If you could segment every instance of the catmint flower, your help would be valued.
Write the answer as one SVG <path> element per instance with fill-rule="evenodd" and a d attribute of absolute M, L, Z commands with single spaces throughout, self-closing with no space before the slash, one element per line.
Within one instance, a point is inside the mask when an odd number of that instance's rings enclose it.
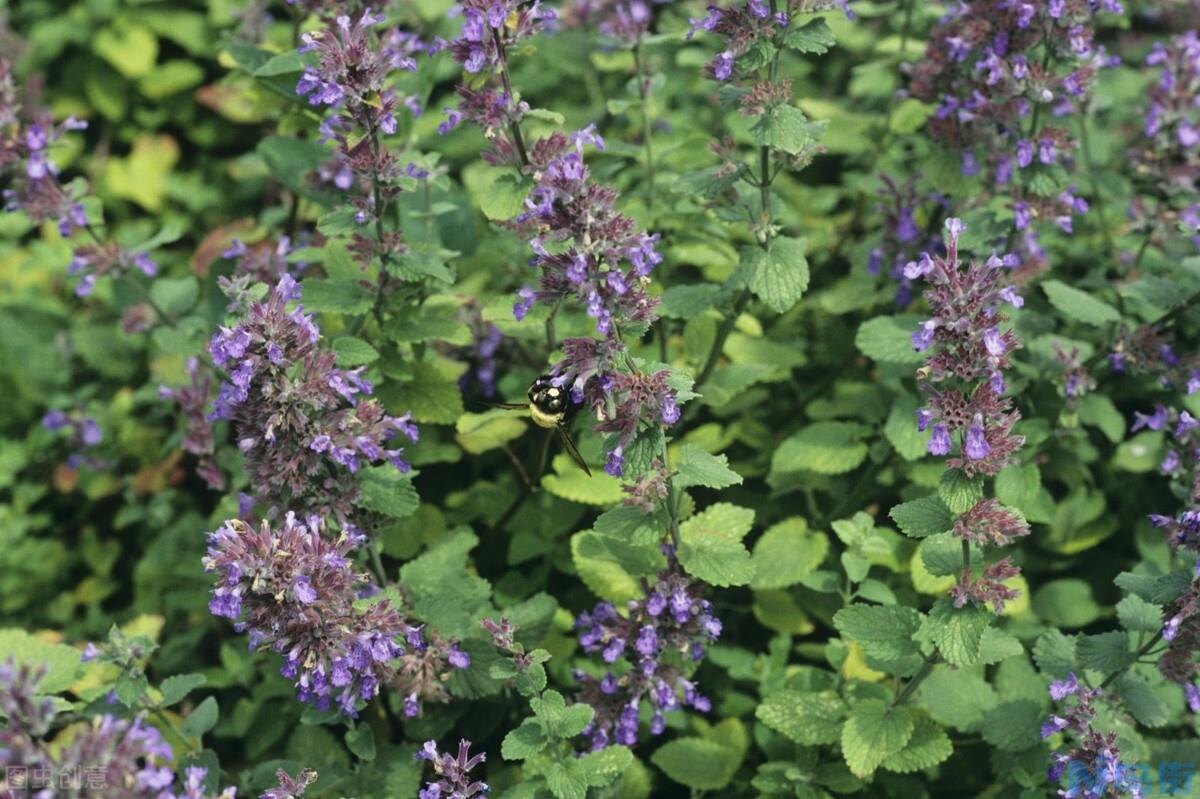
<path fill-rule="evenodd" d="M 393 685 L 405 693 L 415 692 L 422 700 L 447 701 L 442 678 L 450 668 L 466 668 L 470 661 L 452 643 L 432 635 L 424 647 L 405 650 L 403 643 L 414 629 L 385 598 L 363 607 L 358 602 L 360 590 L 370 584 L 366 575 L 354 570 L 349 555 L 361 539 L 344 532 L 332 541 L 322 534 L 324 525 L 319 516 L 302 521 L 289 511 L 281 527 L 264 521 L 258 530 L 239 520 L 231 520 L 210 535 L 204 569 L 217 575 L 209 603 L 211 613 L 233 620 L 238 631 L 249 631 L 252 648 L 268 647 L 282 656 L 281 674 L 294 682 L 298 699 L 326 711 L 335 704 L 344 715 L 356 717 L 360 702 L 373 699 L 384 685 Z"/>
<path fill-rule="evenodd" d="M 687 706 L 705 713 L 711 705 L 687 677 L 696 662 L 704 657 L 706 646 L 718 639 L 722 631 L 721 622 L 712 615 L 712 605 L 699 597 L 699 589 L 681 570 L 668 547 L 668 567 L 651 582 L 643 582 L 643 599 L 631 600 L 623 616 L 610 603 L 601 603 L 591 611 L 580 614 L 576 622 L 581 647 L 590 654 L 599 652 L 606 665 L 627 657 L 632 665 L 626 671 L 609 670 L 599 679 L 582 671 L 575 674 L 580 687 L 576 700 L 592 705 L 595 711 L 594 719 L 584 731 L 593 751 L 613 744 L 634 745 L 638 737 L 640 701 L 647 698 L 653 711 L 650 726 L 651 735 L 660 735 L 665 727 L 664 713 Z"/>
<path fill-rule="evenodd" d="M 491 788 L 484 782 L 472 779 L 470 772 L 487 759 L 485 753 L 470 754 L 471 743 L 463 738 L 459 744 L 457 755 L 453 756 L 449 752 L 439 753 L 436 742 L 432 740 L 426 741 L 421 750 L 417 754 L 417 758 L 431 763 L 437 779 L 427 782 L 425 787 L 418 794 L 418 799 L 468 799 L 488 794 Z"/>
<path fill-rule="evenodd" d="M 1059 706 L 1041 727 L 1041 738 L 1049 738 L 1059 734 L 1066 734 L 1074 743 L 1070 750 L 1052 753 L 1048 776 L 1051 783 L 1058 784 L 1065 776 L 1070 791 L 1059 791 L 1061 795 L 1100 797 L 1133 797 L 1140 799 L 1142 792 L 1137 770 L 1121 762 L 1116 732 L 1102 732 L 1096 726 L 1096 703 L 1105 698 L 1103 690 L 1083 687 L 1072 672 L 1065 680 L 1053 682 L 1049 689 L 1051 697 Z"/>
<path fill-rule="evenodd" d="M 319 775 L 312 769 L 302 769 L 295 777 L 291 777 L 285 770 L 280 769 L 276 771 L 277 786 L 269 789 L 260 795 L 259 799 L 299 799 L 304 796 L 308 787 L 316 781 Z"/>
<path fill-rule="evenodd" d="M 616 40 L 626 46 L 631 46 L 648 33 L 652 17 L 652 7 L 667 0 L 572 0 L 564 6 L 562 20 L 566 27 L 584 27 L 593 28 L 605 36 Z"/>
<path fill-rule="evenodd" d="M 385 444 L 398 435 L 416 442 L 418 432 L 408 416 L 392 417 L 370 396 L 372 388 L 359 371 L 336 369 L 332 351 L 319 347 L 320 331 L 300 304 L 290 305 L 301 296 L 300 286 L 286 273 L 266 298 L 251 302 L 232 327 L 224 326 L 211 339 L 209 351 L 215 366 L 228 370 L 229 378 L 220 385 L 210 418 L 232 420 L 254 494 L 267 504 L 308 514 L 332 515 L 342 524 L 355 519 L 356 484 L 336 476 L 344 469 L 353 472 L 362 466 L 387 460 L 403 472 L 409 469 L 400 449 L 387 449 Z"/>
<path fill-rule="evenodd" d="M 84 467 L 97 470 L 107 468 L 111 463 L 94 455 L 95 449 L 103 442 L 104 436 L 102 428 L 96 419 L 78 410 L 67 411 L 52 410 L 43 415 L 42 426 L 51 432 L 65 432 L 71 451 L 66 462 L 71 468 Z"/>

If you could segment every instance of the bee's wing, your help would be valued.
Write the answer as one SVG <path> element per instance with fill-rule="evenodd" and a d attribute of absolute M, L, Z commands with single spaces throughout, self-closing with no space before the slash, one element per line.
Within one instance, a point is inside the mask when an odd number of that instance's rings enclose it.
<path fill-rule="evenodd" d="M 592 476 L 590 469 L 580 454 L 564 425 L 560 424 L 556 427 L 564 448 L 575 464 L 585 472 L 590 477 Z"/>

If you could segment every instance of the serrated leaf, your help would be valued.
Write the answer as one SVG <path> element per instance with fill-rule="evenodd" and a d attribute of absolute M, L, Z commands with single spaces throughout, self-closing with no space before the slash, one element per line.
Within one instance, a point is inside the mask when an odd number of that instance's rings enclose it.
<path fill-rule="evenodd" d="M 1140 724 L 1150 727 L 1162 727 L 1170 721 L 1171 713 L 1168 707 L 1156 693 L 1148 682 L 1140 675 L 1127 670 L 1117 678 L 1114 684 L 1115 692 L 1124 706 Z"/>
<path fill-rule="evenodd" d="M 925 770 L 941 763 L 948 759 L 953 753 L 953 744 L 943 728 L 926 716 L 915 716 L 912 734 L 908 741 L 900 751 L 886 757 L 881 763 L 882 767 L 890 771 L 902 774 Z"/>
<path fill-rule="evenodd" d="M 1122 627 L 1132 632 L 1157 632 L 1163 627 L 1162 606 L 1149 602 L 1134 594 L 1130 594 L 1124 597 L 1116 606 L 1117 615 Z"/>
<path fill-rule="evenodd" d="M 336 358 L 336 362 L 339 367 L 353 367 L 368 364 L 378 360 L 379 354 L 377 350 L 367 342 L 357 338 L 346 336 L 341 336 L 334 339 L 332 345 Z"/>
<path fill-rule="evenodd" d="M 914 538 L 921 538 L 947 532 L 953 527 L 954 517 L 941 499 L 934 494 L 894 506 L 888 514 L 904 534 Z"/>
<path fill-rule="evenodd" d="M 921 321 L 920 317 L 909 315 L 876 317 L 866 321 L 859 327 L 855 337 L 855 346 L 864 354 L 876 361 L 880 362 L 915 366 L 924 362 L 927 355 L 915 350 L 912 345 L 911 335 Z"/>
<path fill-rule="evenodd" d="M 918 429 L 916 415 L 918 404 L 914 398 L 905 396 L 898 399 L 893 406 L 884 425 L 884 434 L 900 456 L 907 461 L 919 460 L 927 454 L 927 446 L 932 432 L 929 428 L 923 432 Z"/>
<path fill-rule="evenodd" d="M 1108 673 L 1122 670 L 1135 663 L 1136 657 L 1130 646 L 1129 634 L 1124 631 L 1112 631 L 1093 635 L 1081 635 L 1076 640 L 1076 656 L 1081 667 Z"/>
<path fill-rule="evenodd" d="M 905 706 L 889 707 L 884 701 L 871 699 L 860 702 L 852 708 L 842 731 L 841 740 L 843 755 L 851 773 L 861 778 L 869 777 L 886 759 L 901 752 L 911 738 L 915 727 L 911 711 Z"/>
<path fill-rule="evenodd" d="M 840 609 L 833 617 L 834 625 L 843 639 L 858 642 L 870 667 L 894 673 L 911 673 L 918 668 L 922 660 L 914 637 L 922 625 L 922 615 L 915 609 L 897 605 L 887 606 L 856 604 Z"/>
<path fill-rule="evenodd" d="M 40 693 L 58 693 L 67 689 L 75 682 L 82 668 L 80 651 L 67 645 L 49 642 L 16 628 L 0 629 L 0 664 L 12 659 L 15 665 L 26 664 L 45 667 L 47 672 L 38 689 Z"/>
<path fill-rule="evenodd" d="M 159 687 L 161 698 L 159 702 L 159 707 L 169 707 L 177 703 L 187 696 L 192 690 L 205 684 L 208 680 L 204 674 L 196 673 L 190 673 L 166 678 Z"/>
<path fill-rule="evenodd" d="M 826 120 L 810 121 L 801 109 L 785 104 L 773 107 L 761 114 L 751 129 L 756 141 L 760 145 L 792 155 L 797 155 L 811 149 L 820 142 L 828 125 Z"/>
<path fill-rule="evenodd" d="M 503 740 L 501 747 L 501 755 L 506 760 L 523 760 L 536 754 L 544 749 L 549 741 L 542 726 L 536 719 L 526 718 L 519 726 L 508 733 Z"/>
<path fill-rule="evenodd" d="M 620 481 L 594 468 L 590 477 L 584 472 L 565 454 L 559 454 L 553 460 L 554 473 L 545 475 L 542 482 L 543 488 L 551 494 L 575 503 L 603 506 L 612 505 L 621 501 L 626 495 L 622 490 Z"/>
<path fill-rule="evenodd" d="M 773 454 L 771 469 L 775 475 L 805 470 L 825 474 L 842 474 L 858 467 L 867 456 L 868 446 L 857 439 L 866 431 L 863 426 L 847 422 L 826 421 L 815 423 L 804 428 L 783 441 Z"/>
<path fill-rule="evenodd" d="M 713 741 L 693 737 L 676 739 L 657 749 L 650 761 L 675 782 L 696 790 L 709 791 L 721 790 L 728 785 L 741 762 L 741 758 L 736 751 Z"/>
<path fill-rule="evenodd" d="M 1051 303 L 1062 315 L 1071 320 L 1082 322 L 1089 325 L 1100 326 L 1120 321 L 1120 313 L 1110 305 L 1086 292 L 1056 280 L 1047 280 L 1040 285 Z"/>
<path fill-rule="evenodd" d="M 983 725 L 988 714 L 999 702 L 995 689 L 976 673 L 966 669 L 953 669 L 939 665 L 920 687 L 921 699 L 933 718 L 939 722 L 965 732 L 973 731 Z"/>
<path fill-rule="evenodd" d="M 373 299 L 369 291 L 355 279 L 308 279 L 303 282 L 303 304 L 307 311 L 321 313 L 334 313 L 350 315 L 360 315 L 368 312 L 372 308 Z"/>
<path fill-rule="evenodd" d="M 479 208 L 488 219 L 496 221 L 507 220 L 517 216 L 524 210 L 524 202 L 532 187 L 530 182 L 509 171 L 497 171 L 494 179 L 479 199 Z"/>
<path fill-rule="evenodd" d="M 1075 639 L 1066 635 L 1058 630 L 1048 630 L 1036 639 L 1033 650 L 1033 656 L 1038 668 L 1048 676 L 1057 679 L 1065 678 L 1069 673 L 1078 669 Z"/>
<path fill-rule="evenodd" d="M 680 545 L 678 555 L 680 563 L 688 573 L 710 584 L 719 586 L 742 585 L 750 582 L 754 573 L 750 553 L 741 542 L 753 525 L 754 511 L 727 503 L 716 503 L 680 525 Z"/>
<path fill-rule="evenodd" d="M 990 613 L 971 604 L 957 609 L 947 597 L 935 602 L 917 635 L 918 639 L 932 643 L 948 663 L 954 666 L 972 665 L 979 661 L 983 635 L 992 618 Z"/>
<path fill-rule="evenodd" d="M 372 511 L 394 518 L 403 518 L 411 515 L 419 505 L 419 498 L 410 478 L 389 464 L 367 468 L 360 471 L 358 479 L 361 487 L 361 496 L 358 504 Z"/>
<path fill-rule="evenodd" d="M 741 484 L 744 479 L 729 467 L 727 458 L 723 455 L 714 455 L 693 444 L 685 444 L 681 449 L 674 483 L 677 488 L 700 486 L 717 489 Z"/>
<path fill-rule="evenodd" d="M 823 17 L 816 17 L 802 26 L 789 27 L 783 38 L 783 45 L 788 48 L 803 53 L 821 55 L 825 53 L 836 44 L 836 38 Z"/>
<path fill-rule="evenodd" d="M 344 739 L 349 750 L 362 761 L 370 762 L 374 760 L 377 752 L 373 729 L 367 724 L 359 724 L 346 731 Z"/>
<path fill-rule="evenodd" d="M 777 237 L 771 241 L 768 250 L 756 247 L 744 248 L 742 265 L 749 273 L 749 285 L 754 295 L 776 313 L 784 313 L 793 307 L 799 300 L 809 285 L 809 272 L 804 240 L 785 237 Z"/>
<path fill-rule="evenodd" d="M 1038 703 L 1027 699 L 1022 699 L 999 704 L 988 713 L 987 721 L 982 728 L 983 739 L 1004 752 L 1020 752 L 1037 745 L 1040 741 L 1039 729 L 1045 715 Z"/>
<path fill-rule="evenodd" d="M 970 478 L 960 469 L 949 469 L 943 473 L 938 485 L 938 495 L 952 514 L 959 515 L 965 513 L 977 504 L 983 496 L 983 480 L 978 476 Z"/>
<path fill-rule="evenodd" d="M 219 708 L 215 697 L 209 696 L 204 700 L 190 713 L 181 726 L 181 732 L 190 737 L 200 737 L 215 726 L 219 718 Z"/>
<path fill-rule="evenodd" d="M 667 288 L 661 295 L 659 308 L 663 317 L 676 319 L 689 319 L 697 316 L 713 306 L 721 292 L 721 286 L 705 283 L 692 285 L 680 285 Z"/>
<path fill-rule="evenodd" d="M 584 755 L 577 760 L 585 780 L 590 787 L 604 787 L 620 777 L 634 762 L 632 753 L 626 746 L 609 746 Z"/>
<path fill-rule="evenodd" d="M 799 744 L 810 746 L 835 743 L 839 738 L 840 723 L 847 713 L 846 704 L 835 691 L 807 692 L 784 690 L 767 695 L 755 709 L 755 717 L 767 726 Z"/>
<path fill-rule="evenodd" d="M 411 411 L 413 420 L 419 423 L 452 424 L 463 414 L 462 396 L 457 381 L 443 375 L 433 364 L 420 362 L 413 365 L 411 380 L 406 382 L 390 381 L 378 389 L 377 394 L 389 412 L 396 416 Z"/>
<path fill-rule="evenodd" d="M 750 584 L 757 590 L 786 588 L 798 583 L 817 568 L 825 558 L 829 549 L 829 539 L 825 533 L 809 530 L 804 519 L 796 516 L 771 526 L 755 543 L 752 559 L 755 574 Z"/>

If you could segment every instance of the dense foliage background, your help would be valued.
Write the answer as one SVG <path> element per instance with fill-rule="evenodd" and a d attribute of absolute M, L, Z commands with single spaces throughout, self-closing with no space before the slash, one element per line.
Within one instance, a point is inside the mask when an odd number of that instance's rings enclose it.
<path fill-rule="evenodd" d="M 646 0 L 393 0 L 364 10 L 356 0 L 22 0 L 4 5 L 0 75 L 0 392 L 0 796 L 216 796 L 224 785 L 267 796 L 725 797 L 1194 795 L 1200 701 L 1200 495 L 1196 477 L 1200 374 L 1200 44 L 1191 0 L 1082 0 L 650 2 Z M 589 476 L 551 426 L 559 413 Z"/>

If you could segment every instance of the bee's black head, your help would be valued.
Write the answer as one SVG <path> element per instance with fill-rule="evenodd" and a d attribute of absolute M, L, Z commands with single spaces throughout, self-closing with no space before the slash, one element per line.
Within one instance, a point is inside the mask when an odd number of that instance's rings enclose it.
<path fill-rule="evenodd" d="M 569 403 L 569 392 L 552 384 L 550 376 L 544 375 L 535 380 L 528 392 L 528 398 L 531 404 L 544 413 L 550 415 L 562 413 L 567 410 Z"/>

